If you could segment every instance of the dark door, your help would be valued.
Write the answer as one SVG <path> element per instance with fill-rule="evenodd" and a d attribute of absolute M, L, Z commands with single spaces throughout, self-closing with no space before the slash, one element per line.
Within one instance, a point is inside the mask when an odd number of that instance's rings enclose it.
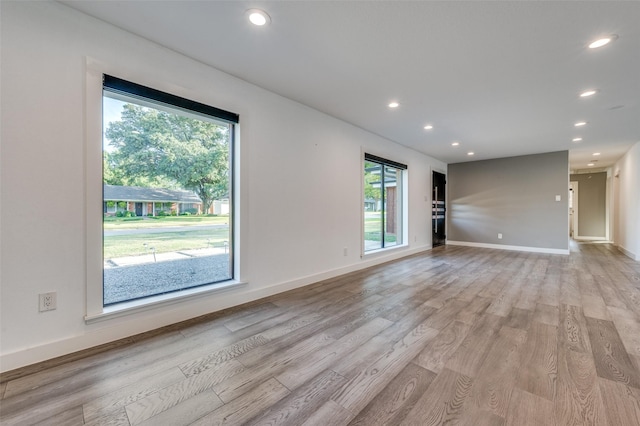
<path fill-rule="evenodd" d="M 446 180 L 444 174 L 433 171 L 432 174 L 432 185 L 433 189 L 432 206 L 432 246 L 434 247 L 444 245 L 446 240 L 445 227 L 445 216 L 446 212 L 445 201 L 445 190 Z"/>
<path fill-rule="evenodd" d="M 136 216 L 142 216 L 143 212 L 142 211 L 142 203 L 140 202 L 136 202 L 135 205 L 135 212 Z"/>

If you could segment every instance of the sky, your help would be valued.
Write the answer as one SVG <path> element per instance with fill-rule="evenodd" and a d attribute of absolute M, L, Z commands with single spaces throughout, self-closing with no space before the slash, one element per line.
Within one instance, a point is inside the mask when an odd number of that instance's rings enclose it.
<path fill-rule="evenodd" d="M 111 151 L 111 149 L 108 145 L 108 142 L 105 137 L 104 134 L 109 123 L 115 121 L 120 121 L 121 117 L 121 113 L 123 106 L 125 102 L 108 97 L 103 97 L 103 149 L 107 151 Z"/>

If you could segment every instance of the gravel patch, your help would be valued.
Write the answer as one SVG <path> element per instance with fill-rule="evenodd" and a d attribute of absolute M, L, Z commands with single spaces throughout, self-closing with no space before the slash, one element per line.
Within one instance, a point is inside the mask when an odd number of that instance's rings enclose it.
<path fill-rule="evenodd" d="M 229 254 L 216 255 L 190 258 L 129 266 L 104 268 L 104 301 L 105 305 L 184 289 L 219 281 L 230 279 Z"/>

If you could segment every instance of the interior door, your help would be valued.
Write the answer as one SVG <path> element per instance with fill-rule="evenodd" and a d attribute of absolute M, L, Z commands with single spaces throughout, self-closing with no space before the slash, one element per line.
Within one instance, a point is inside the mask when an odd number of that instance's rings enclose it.
<path fill-rule="evenodd" d="M 445 175 L 441 173 L 433 171 L 432 174 L 432 188 L 433 192 L 432 197 L 432 246 L 434 247 L 444 245 L 446 240 L 445 227 L 446 207 L 445 200 L 445 188 L 446 182 Z"/>

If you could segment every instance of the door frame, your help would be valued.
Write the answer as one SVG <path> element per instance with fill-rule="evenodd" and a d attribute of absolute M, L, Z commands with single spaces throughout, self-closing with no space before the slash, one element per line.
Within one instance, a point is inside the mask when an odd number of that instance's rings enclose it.
<path fill-rule="evenodd" d="M 431 246 L 433 249 L 433 221 L 432 217 L 433 195 L 433 171 L 444 175 L 445 183 L 445 191 L 444 195 L 445 201 L 444 234 L 445 236 L 444 241 L 444 245 L 447 245 L 448 225 L 448 195 L 447 174 L 447 170 L 435 167 L 430 167 L 429 182 L 430 180 L 429 189 L 429 195 L 425 197 L 425 201 L 428 201 L 428 208 L 430 213 L 429 230 L 429 237 L 431 241 Z"/>

